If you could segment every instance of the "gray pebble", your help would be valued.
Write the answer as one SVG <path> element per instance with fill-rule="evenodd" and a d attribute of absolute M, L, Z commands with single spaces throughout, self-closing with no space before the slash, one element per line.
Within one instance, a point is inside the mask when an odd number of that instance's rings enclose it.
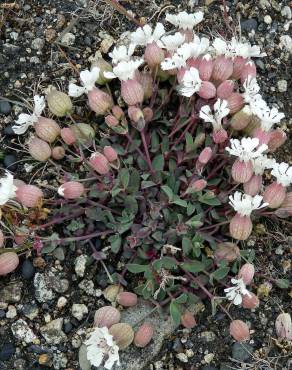
<path fill-rule="evenodd" d="M 40 50 L 43 49 L 43 48 L 45 44 L 45 40 L 41 38 L 37 38 L 33 40 L 31 44 L 32 48 L 36 50 Z"/>
<path fill-rule="evenodd" d="M 279 92 L 286 92 L 287 90 L 287 81 L 285 80 L 279 80 L 277 83 L 277 85 Z"/>
<path fill-rule="evenodd" d="M 234 344 L 232 348 L 232 356 L 235 360 L 242 361 L 246 361 L 250 359 L 253 352 L 253 348 L 249 344 L 241 343 L 234 343 Z"/>
<path fill-rule="evenodd" d="M 12 109 L 12 108 L 10 103 L 6 101 L 0 101 L 0 114 L 9 115 Z"/>
<path fill-rule="evenodd" d="M 251 32 L 249 31 L 255 30 L 257 29 L 258 23 L 256 19 L 252 18 L 250 19 L 248 19 L 241 22 L 241 29 L 244 31 Z"/>

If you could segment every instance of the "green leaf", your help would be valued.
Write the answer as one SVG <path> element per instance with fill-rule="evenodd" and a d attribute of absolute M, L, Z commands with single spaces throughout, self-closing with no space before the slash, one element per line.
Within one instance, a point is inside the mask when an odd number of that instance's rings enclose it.
<path fill-rule="evenodd" d="M 126 211 L 130 213 L 135 214 L 138 212 L 138 203 L 135 197 L 130 195 L 124 199 L 124 204 Z"/>
<path fill-rule="evenodd" d="M 196 146 L 194 143 L 193 138 L 191 134 L 187 132 L 185 136 L 186 140 L 186 153 L 188 153 L 194 150 L 195 150 Z"/>
<path fill-rule="evenodd" d="M 170 202 L 173 200 L 174 195 L 172 190 L 169 186 L 165 185 L 161 186 L 161 188 L 168 197 Z"/>
<path fill-rule="evenodd" d="M 192 243 L 191 239 L 187 237 L 183 237 L 182 242 L 182 246 L 184 254 L 186 255 L 190 253 L 192 249 Z"/>
<path fill-rule="evenodd" d="M 137 274 L 135 273 L 140 273 L 145 272 L 148 268 L 149 270 L 149 266 L 148 265 L 132 264 L 127 264 L 127 266 L 126 266 L 129 272 L 133 273 Z"/>
<path fill-rule="evenodd" d="M 122 240 L 120 236 L 118 235 L 113 235 L 108 238 L 108 241 L 110 244 L 111 249 L 113 253 L 117 253 L 119 250 L 121 246 Z"/>
<path fill-rule="evenodd" d="M 182 207 L 187 208 L 188 204 L 185 200 L 180 199 L 179 197 L 175 197 L 175 198 L 171 203 L 178 205 Z"/>
<path fill-rule="evenodd" d="M 119 177 L 122 185 L 125 190 L 128 187 L 130 178 L 130 173 L 128 169 L 127 168 L 124 168 L 120 169 L 119 173 Z"/>
<path fill-rule="evenodd" d="M 192 227 L 199 227 L 203 225 L 204 224 L 200 221 L 201 217 L 201 214 L 197 214 L 199 215 L 196 215 L 189 219 L 186 223 L 186 225 L 188 225 Z"/>
<path fill-rule="evenodd" d="M 205 204 L 213 206 L 217 206 L 222 204 L 221 203 L 218 198 L 216 198 L 214 194 L 212 192 L 208 192 L 198 198 L 198 201 Z"/>
<path fill-rule="evenodd" d="M 177 264 L 174 258 L 170 257 L 162 257 L 162 258 L 155 260 L 152 265 L 155 270 L 160 271 L 162 267 L 169 270 L 175 268 L 176 268 Z"/>
<path fill-rule="evenodd" d="M 186 293 L 182 293 L 180 296 L 175 299 L 176 303 L 181 304 L 182 304 L 186 303 L 188 298 L 188 294 Z"/>
<path fill-rule="evenodd" d="M 141 189 L 145 189 L 153 186 L 157 186 L 156 185 L 153 181 L 142 181 L 141 185 Z"/>
<path fill-rule="evenodd" d="M 162 154 L 158 154 L 160 155 L 155 156 L 152 162 L 152 165 L 155 170 L 159 171 L 163 171 L 164 165 L 164 156 Z"/>
<path fill-rule="evenodd" d="M 229 267 L 222 267 L 216 270 L 211 274 L 214 279 L 218 281 L 222 279 L 227 276 L 228 273 L 230 269 Z"/>
<path fill-rule="evenodd" d="M 290 281 L 287 279 L 277 279 L 275 282 L 277 286 L 281 289 L 288 289 L 290 285 Z"/>
<path fill-rule="evenodd" d="M 159 136 L 156 130 L 153 130 L 151 137 L 151 150 L 149 150 L 153 153 L 157 152 L 159 148 Z"/>
<path fill-rule="evenodd" d="M 131 193 L 137 193 L 139 190 L 141 181 L 140 179 L 140 175 L 138 170 L 134 168 L 131 168 L 129 183 L 127 189 L 128 192 Z"/>
<path fill-rule="evenodd" d="M 201 261 L 194 260 L 194 261 L 183 263 L 181 264 L 181 268 L 189 272 L 196 273 L 203 271 L 205 268 L 206 267 L 204 263 L 200 262 Z"/>
<path fill-rule="evenodd" d="M 181 321 L 181 313 L 179 305 L 177 304 L 175 300 L 172 300 L 170 304 L 170 314 L 173 320 L 176 325 L 179 325 Z"/>
<path fill-rule="evenodd" d="M 113 198 L 120 193 L 123 189 L 119 188 L 113 188 L 111 192 L 111 194 Z"/>

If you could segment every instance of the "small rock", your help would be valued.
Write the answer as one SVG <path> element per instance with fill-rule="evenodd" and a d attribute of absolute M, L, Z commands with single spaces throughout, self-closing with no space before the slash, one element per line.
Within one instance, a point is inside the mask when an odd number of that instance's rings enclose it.
<path fill-rule="evenodd" d="M 232 355 L 233 359 L 244 362 L 245 361 L 249 360 L 253 352 L 253 348 L 249 344 L 239 343 L 234 343 L 232 347 Z"/>
<path fill-rule="evenodd" d="M 8 307 L 8 311 L 6 313 L 6 318 L 9 319 L 15 318 L 17 316 L 17 312 L 15 307 L 13 305 L 9 305 Z"/>
<path fill-rule="evenodd" d="M 10 56 L 18 54 L 20 52 L 21 48 L 18 46 L 13 45 L 13 44 L 6 43 L 4 44 L 3 45 L 3 49 L 4 53 L 8 54 L 6 55 L 12 55 Z"/>
<path fill-rule="evenodd" d="M 78 320 L 81 321 L 83 318 L 88 312 L 88 310 L 85 304 L 73 304 L 71 311 L 73 316 L 74 317 Z"/>
<path fill-rule="evenodd" d="M 38 358 L 38 363 L 41 365 L 50 367 L 52 364 L 52 358 L 49 354 L 45 353 L 46 354 L 41 354 Z"/>
<path fill-rule="evenodd" d="M 53 366 L 55 370 L 59 370 L 67 367 L 68 360 L 65 354 L 63 353 L 54 353 L 53 356 Z"/>
<path fill-rule="evenodd" d="M 67 323 L 65 323 L 64 326 L 64 332 L 67 334 L 71 332 L 73 328 L 73 325 L 69 322 Z"/>
<path fill-rule="evenodd" d="M 67 298 L 63 297 L 60 297 L 57 302 L 57 305 L 58 309 L 63 309 L 66 305 L 68 301 Z"/>
<path fill-rule="evenodd" d="M 0 309 L 0 319 L 2 319 L 6 317 L 6 314 L 4 310 Z"/>
<path fill-rule="evenodd" d="M 16 134 L 12 128 L 12 125 L 9 125 L 5 127 L 3 131 L 6 136 L 16 136 Z"/>
<path fill-rule="evenodd" d="M 272 19 L 270 15 L 266 15 L 264 18 L 264 22 L 269 25 L 272 23 Z"/>
<path fill-rule="evenodd" d="M 67 33 L 62 37 L 61 42 L 61 43 L 67 46 L 70 46 L 74 44 L 75 42 L 75 35 L 71 33 Z"/>
<path fill-rule="evenodd" d="M 286 5 L 286 6 L 283 7 L 281 11 L 281 14 L 282 16 L 288 18 L 286 19 L 291 19 L 292 15 L 291 13 L 291 9 L 290 7 Z"/>
<path fill-rule="evenodd" d="M 257 30 L 258 24 L 257 20 L 253 18 L 249 19 L 248 19 L 241 22 L 241 28 L 244 32 L 245 31 L 249 32 L 253 30 Z"/>
<path fill-rule="evenodd" d="M 50 29 L 46 29 L 45 33 L 45 37 L 47 42 L 51 42 L 54 38 L 55 40 L 55 38 L 57 34 L 56 30 L 52 28 L 48 28 Z"/>
<path fill-rule="evenodd" d="M 59 261 L 63 261 L 65 260 L 65 256 L 64 249 L 65 248 L 59 247 L 57 248 L 53 251 L 53 253 L 54 257 L 58 259 Z"/>
<path fill-rule="evenodd" d="M 30 343 L 37 339 L 37 338 L 26 322 L 22 319 L 19 319 L 11 325 L 11 330 L 15 338 L 20 341 L 24 341 L 26 343 Z"/>
<path fill-rule="evenodd" d="M 287 81 L 285 80 L 279 80 L 277 83 L 277 85 L 279 92 L 286 92 L 287 90 Z"/>
<path fill-rule="evenodd" d="M 75 271 L 78 277 L 83 277 L 85 272 L 87 260 L 87 256 L 85 255 L 81 255 L 77 257 L 75 261 Z"/>
<path fill-rule="evenodd" d="M 5 168 L 6 168 L 13 171 L 16 169 L 17 165 L 15 162 L 17 162 L 17 159 L 15 155 L 13 154 L 6 154 L 3 160 L 3 161 Z"/>
<path fill-rule="evenodd" d="M 20 358 L 20 359 L 15 360 L 13 366 L 14 364 L 14 370 L 26 370 L 28 369 L 27 365 L 26 360 Z"/>
<path fill-rule="evenodd" d="M 186 354 L 184 353 L 180 353 L 176 355 L 176 358 L 180 359 L 178 360 L 184 363 L 188 363 L 188 358 Z"/>
<path fill-rule="evenodd" d="M 66 19 L 64 15 L 62 14 L 58 14 L 57 17 L 57 21 L 56 26 L 58 29 L 62 28 L 65 24 L 66 23 Z"/>
<path fill-rule="evenodd" d="M 12 108 L 10 103 L 6 101 L 2 101 L 1 99 L 0 104 L 0 114 L 7 115 L 11 113 Z"/>
<path fill-rule="evenodd" d="M 35 269 L 32 263 L 29 259 L 26 259 L 23 263 L 21 269 L 21 274 L 24 279 L 28 280 L 32 279 L 35 273 Z"/>
<path fill-rule="evenodd" d="M 6 286 L 0 290 L 0 295 L 1 299 L 0 300 L 1 302 L 12 303 L 16 303 L 20 301 L 21 299 L 22 293 L 22 289 L 23 285 L 21 282 L 17 282 L 17 283 L 10 284 Z"/>
<path fill-rule="evenodd" d="M 40 331 L 42 335 L 45 339 L 48 344 L 60 344 L 60 343 L 65 341 L 67 338 L 65 334 L 62 330 L 63 322 L 63 318 L 59 318 L 52 321 L 45 325 L 40 328 Z"/>
<path fill-rule="evenodd" d="M 91 364 L 87 358 L 87 348 L 85 344 L 83 344 L 79 349 L 78 357 L 79 363 L 79 367 L 80 365 L 81 370 L 90 370 L 92 368 L 91 365 Z"/>
<path fill-rule="evenodd" d="M 201 333 L 201 338 L 206 342 L 211 342 L 215 340 L 216 338 L 216 334 L 211 331 L 205 331 Z"/>
<path fill-rule="evenodd" d="M 231 370 L 232 369 L 232 365 L 231 365 L 227 363 L 222 363 L 220 366 L 220 370 Z"/>
<path fill-rule="evenodd" d="M 15 348 L 13 344 L 11 343 L 5 343 L 0 349 L 0 361 L 6 361 L 10 359 L 14 354 L 15 352 Z"/>
<path fill-rule="evenodd" d="M 37 305 L 33 304 L 25 304 L 22 311 L 24 315 L 32 321 L 33 320 L 37 317 L 39 313 L 39 309 L 38 309 Z"/>
<path fill-rule="evenodd" d="M 213 353 L 209 353 L 204 356 L 204 361 L 208 364 L 212 362 L 214 358 L 215 355 Z M 209 366 L 208 369 L 204 369 L 207 370 L 218 370 L 212 366 Z"/>
<path fill-rule="evenodd" d="M 34 279 L 35 295 L 36 299 L 40 302 L 45 302 L 51 300 L 55 297 L 55 295 L 53 291 L 50 287 L 50 285 L 47 278 L 46 278 L 44 274 L 40 273 L 36 273 Z"/>
<path fill-rule="evenodd" d="M 36 50 L 42 50 L 45 45 L 45 40 L 41 38 L 37 38 L 33 40 L 31 44 L 31 47 Z"/>
<path fill-rule="evenodd" d="M 219 370 L 215 367 L 210 365 L 207 365 L 203 367 L 202 370 Z M 210 355 L 212 354 L 208 354 L 206 355 L 205 354 L 204 360 L 206 356 Z M 206 359 L 205 361 L 207 362 Z M 214 358 L 214 355 L 213 356 Z"/>
<path fill-rule="evenodd" d="M 280 47 L 284 47 L 285 49 L 291 53 L 292 53 L 292 38 L 288 35 L 282 35 L 280 38 Z"/>

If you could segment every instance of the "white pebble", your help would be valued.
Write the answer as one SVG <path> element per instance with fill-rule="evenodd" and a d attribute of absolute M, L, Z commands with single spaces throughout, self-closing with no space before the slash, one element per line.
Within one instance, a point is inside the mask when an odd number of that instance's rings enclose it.
<path fill-rule="evenodd" d="M 60 309 L 64 308 L 68 301 L 67 298 L 66 298 L 62 296 L 62 297 L 59 298 L 57 302 L 57 308 Z"/>
<path fill-rule="evenodd" d="M 266 15 L 264 18 L 264 22 L 267 24 L 271 24 L 272 23 L 272 19 L 270 15 Z"/>
<path fill-rule="evenodd" d="M 286 92 L 287 90 L 287 81 L 285 80 L 279 80 L 277 83 L 277 85 L 279 92 Z"/>

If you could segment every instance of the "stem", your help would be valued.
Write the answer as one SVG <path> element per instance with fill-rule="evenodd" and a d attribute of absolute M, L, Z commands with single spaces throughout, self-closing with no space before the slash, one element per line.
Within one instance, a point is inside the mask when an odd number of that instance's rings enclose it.
<path fill-rule="evenodd" d="M 220 226 L 226 224 L 227 224 L 231 221 L 226 221 L 219 223 L 208 226 L 201 228 L 198 229 L 198 231 L 208 230 L 208 229 Z"/>
<path fill-rule="evenodd" d="M 110 234 L 115 232 L 111 230 L 108 230 L 100 232 L 100 231 L 85 235 L 77 237 L 69 237 L 56 240 L 53 241 L 57 242 L 61 242 L 61 243 L 65 242 L 82 241 L 84 240 L 91 239 L 97 236 L 105 236 L 109 234 Z M 51 242 L 51 240 L 49 239 L 47 240 L 41 240 L 44 242 Z"/>
<path fill-rule="evenodd" d="M 141 148 L 135 147 L 135 149 L 146 163 L 147 163 L 147 160 L 145 156 L 141 150 L 139 149 Z M 130 143 L 133 144 L 133 140 L 131 136 L 127 133 L 126 136 Z"/>
<path fill-rule="evenodd" d="M 48 227 L 53 225 L 56 224 L 60 223 L 64 221 L 69 220 L 73 218 L 76 218 L 80 216 L 84 213 L 86 209 L 82 209 L 77 212 L 71 214 L 67 216 L 62 217 L 58 217 L 49 222 L 45 224 L 41 225 L 35 229 L 33 230 L 41 230 Z"/>
<path fill-rule="evenodd" d="M 221 162 L 220 163 L 220 164 L 211 171 L 206 180 L 209 180 L 218 170 L 226 165 L 227 161 L 226 160 Z"/>
<path fill-rule="evenodd" d="M 144 129 L 143 129 L 140 133 L 144 149 L 146 156 L 147 163 L 151 173 L 153 173 L 155 172 L 152 166 L 152 164 L 146 140 Z"/>

